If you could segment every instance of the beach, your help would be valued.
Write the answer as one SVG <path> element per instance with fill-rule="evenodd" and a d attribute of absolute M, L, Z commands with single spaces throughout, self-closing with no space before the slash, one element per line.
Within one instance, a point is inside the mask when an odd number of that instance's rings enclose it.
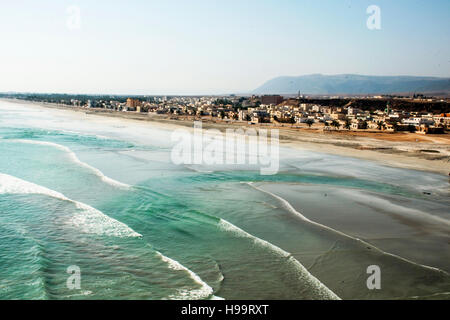
<path fill-rule="evenodd" d="M 203 129 L 217 129 L 223 132 L 229 128 L 252 128 L 275 129 L 280 130 L 280 142 L 289 147 L 363 159 L 375 161 L 389 166 L 434 172 L 446 175 L 450 175 L 450 135 L 427 135 L 401 132 L 397 133 L 381 132 L 376 133 L 341 130 L 328 132 L 317 129 L 293 129 L 286 125 L 282 126 L 275 126 L 264 124 L 258 126 L 249 125 L 245 122 L 221 122 L 204 118 L 196 121 L 202 121 Z M 49 108 L 64 110 L 85 114 L 89 117 L 108 117 L 124 119 L 130 123 L 149 122 L 157 126 L 171 130 L 180 127 L 193 128 L 194 120 L 178 119 L 172 119 L 168 116 L 141 114 L 134 112 L 115 112 L 107 110 L 79 108 L 53 104 L 12 100 L 5 101 L 21 103 Z"/>
<path fill-rule="evenodd" d="M 234 165 L 176 165 L 169 159 L 173 144 L 169 136 L 178 128 L 193 130 L 193 121 L 163 119 L 129 113 L 99 112 L 13 101 L 0 101 L 0 179 L 1 239 L 0 264 L 9 266 L 0 272 L 0 298 L 77 299 L 355 299 L 448 299 L 450 290 L 450 235 L 448 161 L 449 146 L 445 137 L 432 138 L 407 135 L 405 139 L 372 138 L 349 133 L 313 133 L 306 130 L 280 129 L 280 166 L 278 174 L 265 176 L 253 167 Z M 65 287 L 66 267 L 76 265 L 87 271 L 81 290 L 72 292 Z M 378 266 L 382 273 L 382 290 L 371 290 L 367 288 L 368 266 Z M 202 128 L 223 130 L 228 127 L 242 127 L 242 123 L 229 124 L 204 122 Z M 439 150 L 439 157 L 416 150 Z"/>

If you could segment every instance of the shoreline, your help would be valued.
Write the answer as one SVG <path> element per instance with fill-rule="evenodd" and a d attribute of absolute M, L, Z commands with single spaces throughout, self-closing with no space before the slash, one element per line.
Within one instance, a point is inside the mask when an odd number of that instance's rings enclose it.
<path fill-rule="evenodd" d="M 374 161 L 387 166 L 422 171 L 432 172 L 448 176 L 450 171 L 450 135 L 425 136 L 420 134 L 400 133 L 374 133 L 346 131 L 330 132 L 324 132 L 312 129 L 281 127 L 268 124 L 260 125 L 250 125 L 246 122 L 216 122 L 206 118 L 202 119 L 203 129 L 217 129 L 223 132 L 228 128 L 252 128 L 279 129 L 280 146 L 297 149 Z M 48 103 L 14 99 L 0 99 L 5 102 L 16 103 L 44 108 L 70 111 L 76 113 L 83 113 L 87 116 L 109 117 L 142 124 L 144 122 L 155 123 L 164 129 L 174 129 L 182 127 L 193 128 L 194 120 L 182 119 L 171 119 L 166 116 L 132 113 L 134 112 L 122 112 L 81 108 Z"/>
<path fill-rule="evenodd" d="M 345 188 L 334 186 L 313 186 L 306 184 L 267 182 L 260 183 L 252 188 L 262 191 L 283 202 L 302 218 L 309 220 L 343 234 L 354 239 L 362 239 L 387 254 L 392 254 L 413 263 L 426 267 L 437 268 L 447 273 L 450 272 L 447 262 L 450 255 L 441 253 L 440 248 L 447 245 L 450 222 L 444 215 L 445 211 L 445 203 L 434 202 L 440 213 L 428 214 L 425 203 L 430 200 L 411 198 L 400 206 L 398 199 L 403 199 L 401 195 L 379 193 L 375 191 L 352 188 Z M 337 202 L 347 204 L 343 207 L 335 206 Z M 421 237 L 417 238 L 417 232 L 423 233 Z M 425 243 L 417 242 L 424 239 L 428 239 Z M 372 201 L 365 201 L 368 197 Z M 391 244 L 387 239 L 393 240 Z M 328 214 L 333 210 L 333 215 Z M 391 208 L 388 212 L 385 208 Z M 323 197 L 324 192 L 327 196 Z"/>

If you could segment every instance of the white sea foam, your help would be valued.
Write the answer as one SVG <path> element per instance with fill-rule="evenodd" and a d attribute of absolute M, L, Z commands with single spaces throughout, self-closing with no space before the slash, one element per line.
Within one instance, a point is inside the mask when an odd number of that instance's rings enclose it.
<path fill-rule="evenodd" d="M 184 166 L 188 169 L 199 173 L 214 173 L 214 171 L 208 170 L 204 170 L 191 166 Z"/>
<path fill-rule="evenodd" d="M 249 182 L 245 184 L 247 184 L 253 188 L 261 192 L 268 194 L 281 202 L 287 210 L 296 215 L 303 220 L 314 224 L 319 224 L 307 218 L 302 214 L 299 212 L 294 208 L 292 206 L 289 202 L 282 198 L 270 192 L 264 190 L 255 186 L 252 182 Z M 332 229 L 335 231 L 337 230 Z"/>
<path fill-rule="evenodd" d="M 125 224 L 107 216 L 100 211 L 86 204 L 76 201 L 70 199 L 58 192 L 47 188 L 6 174 L 0 173 L 0 194 L 40 194 L 52 197 L 61 200 L 73 203 L 80 211 L 75 214 L 68 222 L 69 225 L 77 227 L 81 231 L 85 233 L 104 235 L 122 237 L 141 237 L 141 235 L 137 233 Z"/>
<path fill-rule="evenodd" d="M 339 300 L 340 298 L 333 292 L 315 277 L 297 260 L 289 253 L 267 241 L 263 240 L 252 235 L 223 219 L 220 219 L 218 227 L 224 231 L 232 233 L 236 236 L 252 240 L 255 244 L 268 249 L 280 256 L 286 258 L 286 261 L 290 263 L 296 271 L 300 280 L 306 285 L 304 286 L 311 285 L 310 289 L 314 291 L 314 296 L 326 300 Z"/>
<path fill-rule="evenodd" d="M 81 293 L 77 294 L 69 295 L 65 296 L 66 300 L 68 298 L 76 297 L 80 297 L 92 295 L 94 293 L 91 291 L 82 291 Z"/>
<path fill-rule="evenodd" d="M 353 237 L 342 232 L 327 226 L 311 220 L 307 218 L 302 214 L 295 209 L 288 201 L 270 192 L 255 186 L 251 181 L 245 184 L 247 184 L 253 188 L 259 191 L 269 195 L 276 199 L 280 201 L 287 210 L 300 218 L 306 222 L 340 235 L 340 236 L 354 240 L 359 242 L 365 246 L 376 250 L 381 253 L 395 258 L 411 264 L 417 266 L 425 268 L 430 270 L 448 273 L 438 268 L 420 264 L 394 254 L 386 252 L 360 239 Z"/>
<path fill-rule="evenodd" d="M 206 283 L 195 273 L 178 262 L 156 251 L 157 255 L 161 258 L 161 260 L 168 264 L 169 268 L 173 270 L 182 271 L 187 272 L 192 280 L 201 287 L 193 290 L 183 289 L 178 289 L 177 295 L 170 296 L 171 299 L 178 300 L 198 300 L 207 298 L 216 299 L 223 299 L 213 295 L 213 289 Z"/>
<path fill-rule="evenodd" d="M 66 133 L 72 134 L 80 136 L 94 136 L 99 139 L 104 140 L 110 140 L 113 138 L 102 135 L 94 134 L 88 134 L 81 132 L 70 130 L 65 130 L 61 129 L 57 131 L 60 131 Z"/>
<path fill-rule="evenodd" d="M 51 142 L 32 140 L 16 139 L 18 140 L 11 140 L 11 141 L 20 143 L 33 144 L 47 146 L 57 148 L 67 153 L 73 162 L 92 171 L 96 175 L 101 178 L 102 181 L 116 187 L 129 189 L 131 186 L 113 179 L 106 176 L 98 169 L 86 163 L 81 161 L 71 149 L 65 146 Z"/>

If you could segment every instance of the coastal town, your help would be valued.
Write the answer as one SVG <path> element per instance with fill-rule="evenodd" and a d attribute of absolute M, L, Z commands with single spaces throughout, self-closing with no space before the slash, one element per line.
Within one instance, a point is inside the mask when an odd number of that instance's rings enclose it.
<path fill-rule="evenodd" d="M 239 122 L 251 125 L 266 125 L 296 128 L 307 128 L 326 131 L 338 130 L 376 132 L 406 132 L 428 134 L 445 134 L 450 126 L 450 110 L 448 101 L 423 97 L 418 95 L 411 98 L 387 98 L 378 96 L 354 99 L 329 98 L 320 100 L 308 98 L 299 95 L 295 97 L 286 97 L 279 95 L 269 95 L 240 97 L 232 95 L 220 97 L 215 96 L 195 97 L 190 96 L 127 98 L 120 100 L 84 100 L 72 99 L 59 101 L 75 107 L 102 109 L 112 111 L 165 116 L 174 120 L 208 120 L 218 122 Z M 438 112 L 426 106 L 427 103 L 433 105 L 439 104 Z M 397 101 L 404 102 L 402 107 L 396 108 Z M 420 106 L 414 108 L 414 104 Z"/>

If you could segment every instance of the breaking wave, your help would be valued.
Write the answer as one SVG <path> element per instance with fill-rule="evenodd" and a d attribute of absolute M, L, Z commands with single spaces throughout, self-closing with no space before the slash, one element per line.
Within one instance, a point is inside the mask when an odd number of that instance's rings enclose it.
<path fill-rule="evenodd" d="M 22 143 L 40 145 L 52 147 L 59 149 L 66 152 L 74 163 L 76 163 L 81 166 L 86 168 L 93 172 L 96 175 L 101 178 L 101 180 L 113 186 L 126 189 L 131 188 L 131 186 L 113 179 L 106 176 L 98 169 L 86 163 L 81 161 L 71 149 L 65 146 L 51 142 L 42 141 L 34 140 L 21 140 L 10 140 L 15 142 Z"/>
<path fill-rule="evenodd" d="M 286 260 L 296 271 L 298 277 L 306 286 L 309 285 L 310 287 L 308 291 L 313 293 L 314 298 L 329 300 L 339 300 L 339 297 L 315 277 L 297 260 L 289 253 L 278 247 L 266 241 L 256 237 L 246 232 L 238 227 L 221 218 L 217 226 L 224 231 L 232 233 L 238 237 L 247 238 L 253 241 L 257 245 L 267 248 L 276 254 L 286 259 Z"/>
<path fill-rule="evenodd" d="M 141 235 L 133 230 L 125 224 L 109 217 L 100 211 L 86 204 L 70 199 L 58 192 L 36 184 L 5 174 L 0 173 L 0 194 L 39 194 L 70 202 L 74 204 L 80 211 L 71 218 L 68 223 L 72 226 L 78 227 L 83 232 L 93 234 L 123 237 L 141 237 Z"/>
<path fill-rule="evenodd" d="M 200 288 L 195 290 L 181 289 L 177 289 L 177 295 L 173 295 L 168 298 L 178 300 L 198 300 L 207 298 L 216 299 L 223 299 L 213 295 L 213 289 L 206 283 L 196 274 L 192 271 L 179 263 L 179 262 L 161 254 L 160 252 L 156 251 L 157 255 L 161 258 L 161 260 L 168 264 L 168 267 L 173 270 L 184 271 L 188 273 L 190 277 L 194 282 L 200 286 Z"/>

